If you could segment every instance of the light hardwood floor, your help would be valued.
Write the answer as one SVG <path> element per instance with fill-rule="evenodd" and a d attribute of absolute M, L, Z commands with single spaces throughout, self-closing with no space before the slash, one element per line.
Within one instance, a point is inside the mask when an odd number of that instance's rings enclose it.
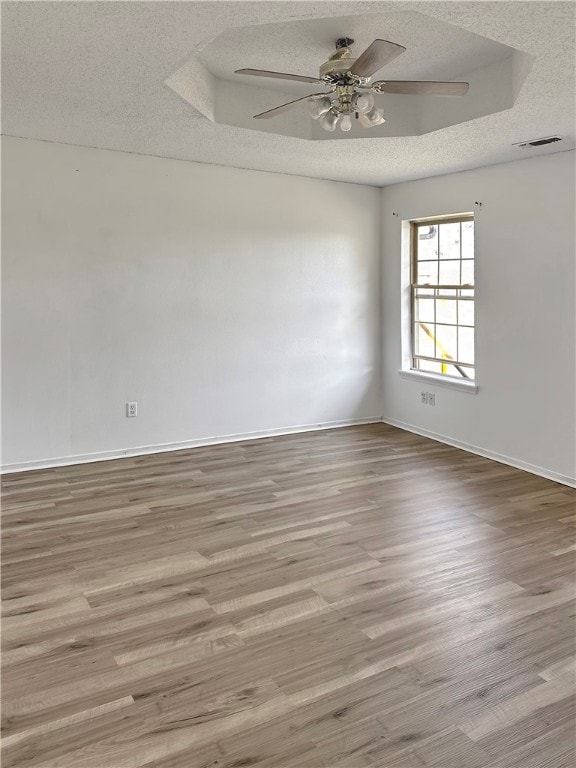
<path fill-rule="evenodd" d="M 370 425 L 11 475 L 3 482 L 3 692 L 4 742 L 3 765 L 79 768 L 377 768 L 568 768 L 574 759 L 574 490 L 384 425 Z"/>

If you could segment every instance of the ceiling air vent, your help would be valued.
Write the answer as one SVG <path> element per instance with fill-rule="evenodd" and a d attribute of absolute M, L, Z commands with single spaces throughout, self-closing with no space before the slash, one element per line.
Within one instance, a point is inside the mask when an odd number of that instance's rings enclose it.
<path fill-rule="evenodd" d="M 549 137 L 541 138 L 529 141 L 521 142 L 512 145 L 517 146 L 521 148 L 532 147 L 537 147 L 561 141 L 561 137 L 555 136 Z"/>

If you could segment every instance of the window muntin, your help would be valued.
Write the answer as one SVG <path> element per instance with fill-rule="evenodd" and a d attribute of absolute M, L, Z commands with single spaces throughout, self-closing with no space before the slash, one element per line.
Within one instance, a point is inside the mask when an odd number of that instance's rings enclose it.
<path fill-rule="evenodd" d="M 474 299 L 474 219 L 472 214 L 440 219 L 415 221 L 411 223 L 412 260 L 411 269 L 411 291 L 412 369 L 467 380 L 475 379 Z"/>

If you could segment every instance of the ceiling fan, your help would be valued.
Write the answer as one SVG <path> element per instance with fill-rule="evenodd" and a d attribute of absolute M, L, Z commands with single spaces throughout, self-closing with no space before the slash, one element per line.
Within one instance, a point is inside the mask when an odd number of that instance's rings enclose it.
<path fill-rule="evenodd" d="M 235 74 L 281 79 L 320 85 L 329 88 L 329 92 L 310 94 L 256 115 L 254 119 L 270 119 L 308 101 L 312 118 L 317 120 L 326 131 L 334 131 L 338 123 L 343 131 L 351 131 L 354 116 L 365 129 L 385 123 L 383 110 L 375 105 L 373 94 L 396 94 L 442 96 L 464 96 L 470 87 L 467 82 L 417 81 L 392 81 L 380 80 L 370 83 L 371 76 L 406 50 L 404 46 L 381 39 L 375 39 L 358 58 L 354 58 L 349 48 L 355 40 L 345 37 L 335 41 L 336 50 L 325 63 L 321 65 L 318 77 L 313 77 L 247 68 L 236 70 Z"/>

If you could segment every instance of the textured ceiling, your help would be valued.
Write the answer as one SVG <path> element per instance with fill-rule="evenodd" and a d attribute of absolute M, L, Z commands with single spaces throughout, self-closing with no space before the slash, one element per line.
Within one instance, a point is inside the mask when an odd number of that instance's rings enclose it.
<path fill-rule="evenodd" d="M 2 130 L 4 134 L 255 169 L 381 185 L 574 148 L 574 4 L 570 2 L 292 2 L 218 2 L 2 2 Z M 204 77 L 234 79 L 229 70 L 249 66 L 311 74 L 330 51 L 334 35 L 353 35 L 361 48 L 375 37 L 385 37 L 406 46 L 409 51 L 386 69 L 387 76 L 398 78 L 456 77 L 453 63 L 463 56 L 458 41 L 468 38 L 470 61 L 479 66 L 495 60 L 497 48 L 490 40 L 526 53 L 531 65 L 512 108 L 422 135 L 320 142 L 215 123 L 168 88 L 164 81 L 193 57 L 205 64 Z M 513 143 L 558 133 L 564 138 L 562 143 L 538 149 L 518 150 Z M 489 41 L 453 34 L 434 42 L 432 21 L 448 24 Z M 267 25 L 308 20 L 310 25 L 296 24 L 300 34 L 295 38 L 291 23 L 267 36 Z M 402 24 L 405 13 L 422 14 L 420 25 Z M 252 27 L 250 41 L 241 34 L 244 27 Z M 388 32 L 402 29 L 401 40 Z M 430 37 L 426 36 L 426 19 L 430 18 Z M 253 39 L 262 41 L 254 50 Z M 298 67 L 292 57 L 298 51 Z"/>

